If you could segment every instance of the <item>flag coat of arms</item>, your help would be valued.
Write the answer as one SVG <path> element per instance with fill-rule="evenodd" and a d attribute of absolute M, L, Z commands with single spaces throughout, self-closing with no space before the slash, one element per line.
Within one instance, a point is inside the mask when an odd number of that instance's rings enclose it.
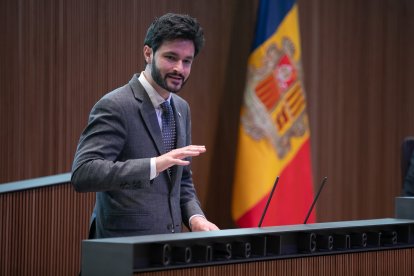
<path fill-rule="evenodd" d="M 259 4 L 255 38 L 253 45 L 253 50 L 248 61 L 247 78 L 241 115 L 233 192 L 232 215 L 235 222 L 241 227 L 257 227 L 277 175 L 280 179 L 262 225 L 267 226 L 295 224 L 302 224 L 313 201 L 313 190 L 310 151 L 310 135 L 309 124 L 306 109 L 306 101 L 302 77 L 301 54 L 297 4 L 291 0 L 261 0 Z M 315 213 L 311 212 L 308 222 L 315 222 Z"/>

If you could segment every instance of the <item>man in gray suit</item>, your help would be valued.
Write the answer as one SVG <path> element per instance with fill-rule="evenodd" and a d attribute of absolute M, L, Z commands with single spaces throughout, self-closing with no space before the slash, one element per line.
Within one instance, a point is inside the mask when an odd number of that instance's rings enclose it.
<path fill-rule="evenodd" d="M 191 145 L 191 129 L 190 110 L 187 102 L 175 94 L 182 88 L 190 74 L 192 62 L 204 44 L 203 30 L 195 19 L 187 15 L 167 14 L 154 21 L 148 29 L 143 50 L 146 66 L 144 71 L 133 76 L 129 83 L 107 94 L 95 104 L 91 112 L 88 123 L 80 138 L 72 169 L 72 183 L 78 192 L 96 192 L 96 202 L 91 225 L 92 238 L 100 238 L 181 232 L 182 222 L 192 231 L 203 231 L 218 230 L 217 226 L 207 220 L 202 211 L 194 189 L 190 167 L 191 157 L 200 155 L 206 151 L 205 146 Z"/>

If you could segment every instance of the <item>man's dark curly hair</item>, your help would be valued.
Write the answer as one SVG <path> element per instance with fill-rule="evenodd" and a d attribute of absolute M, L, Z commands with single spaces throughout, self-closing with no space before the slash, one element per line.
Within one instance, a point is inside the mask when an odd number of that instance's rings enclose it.
<path fill-rule="evenodd" d="M 155 53 L 164 41 L 170 41 L 176 39 L 185 39 L 192 40 L 194 44 L 195 50 L 194 56 L 196 56 L 202 48 L 204 44 L 204 37 L 203 30 L 195 18 L 193 18 L 188 15 L 175 14 L 171 13 L 167 13 L 167 14 L 155 19 L 148 29 L 144 42 L 144 44 L 150 47 Z"/>

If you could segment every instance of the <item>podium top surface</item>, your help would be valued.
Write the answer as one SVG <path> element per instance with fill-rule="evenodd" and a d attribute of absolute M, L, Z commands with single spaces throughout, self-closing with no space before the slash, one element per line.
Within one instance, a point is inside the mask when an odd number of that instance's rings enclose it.
<path fill-rule="evenodd" d="M 318 230 L 320 231 L 334 229 L 340 229 L 376 226 L 399 225 L 414 223 L 414 220 L 406 219 L 385 218 L 383 219 L 359 220 L 321 223 L 304 224 L 281 226 L 276 226 L 256 228 L 247 228 L 229 229 L 216 231 L 202 232 L 190 232 L 170 234 L 149 235 L 113 238 L 95 239 L 82 241 L 85 243 L 104 243 L 108 244 L 112 243 L 121 244 L 136 244 L 160 242 L 184 240 L 189 239 L 193 240 L 196 239 L 222 238 L 240 236 L 264 234 L 274 234 L 288 232 L 308 232 L 314 230 Z"/>

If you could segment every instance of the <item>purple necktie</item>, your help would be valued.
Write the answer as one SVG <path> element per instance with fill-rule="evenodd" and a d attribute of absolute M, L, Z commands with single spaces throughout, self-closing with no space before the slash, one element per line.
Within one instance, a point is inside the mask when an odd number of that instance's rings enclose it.
<path fill-rule="evenodd" d="M 163 111 L 162 116 L 162 136 L 164 147 L 166 152 L 168 152 L 176 148 L 176 127 L 173 110 L 169 102 L 165 101 L 160 105 Z"/>

